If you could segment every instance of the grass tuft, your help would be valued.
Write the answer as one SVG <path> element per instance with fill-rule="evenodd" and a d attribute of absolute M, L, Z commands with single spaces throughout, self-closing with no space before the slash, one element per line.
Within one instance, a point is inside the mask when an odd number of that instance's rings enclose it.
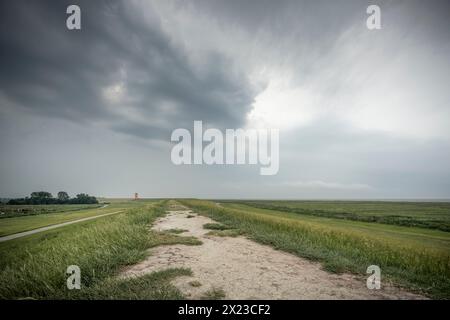
<path fill-rule="evenodd" d="M 172 228 L 174 229 L 172 229 L 164 230 L 169 233 L 179 234 L 189 231 L 185 229 Z"/>
<path fill-rule="evenodd" d="M 110 278 L 100 282 L 91 287 L 87 288 L 83 291 L 81 290 L 75 293 L 72 298 L 86 299 L 105 300 L 117 299 L 124 300 L 163 300 L 184 299 L 183 294 L 174 286 L 170 284 L 171 280 L 179 276 L 191 276 L 193 272 L 189 269 L 181 268 L 172 268 L 138 277 L 133 277 L 124 279 Z"/>
<path fill-rule="evenodd" d="M 222 224 L 216 223 L 207 223 L 203 225 L 204 230 L 205 229 L 216 230 L 225 230 L 230 229 L 230 228 Z"/>
<path fill-rule="evenodd" d="M 235 237 L 239 236 L 243 234 L 239 229 L 228 229 L 226 230 L 212 230 L 205 234 L 208 236 L 227 237 Z"/>
<path fill-rule="evenodd" d="M 226 294 L 224 290 L 222 289 L 214 288 L 210 290 L 209 290 L 204 293 L 200 299 L 203 300 L 217 300 L 224 299 L 226 296 Z"/>
<path fill-rule="evenodd" d="M 198 281 L 197 280 L 189 282 L 189 286 L 190 285 L 193 287 L 199 287 L 203 285 Z"/>

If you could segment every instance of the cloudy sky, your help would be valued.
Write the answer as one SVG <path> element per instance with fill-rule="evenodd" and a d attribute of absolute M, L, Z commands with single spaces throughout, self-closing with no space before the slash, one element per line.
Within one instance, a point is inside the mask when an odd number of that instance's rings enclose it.
<path fill-rule="evenodd" d="M 210 0 L 176 1 L 25 1 L 7 0 L 0 3 L 0 197 L 24 196 L 35 190 L 85 192 L 98 196 L 130 196 L 136 191 L 143 197 L 288 198 L 450 198 L 450 1 L 336 1 Z M 280 169 L 276 176 L 261 176 L 256 165 L 175 166 L 171 161 L 171 132 L 178 127 L 192 129 L 194 120 L 202 120 L 207 126 L 218 128 L 278 128 L 280 132 Z M 367 6 L 374 3 L 380 5 L 382 30 L 369 30 L 366 26 Z M 70 3 L 81 7 L 81 30 L 67 30 L 66 9 Z"/>

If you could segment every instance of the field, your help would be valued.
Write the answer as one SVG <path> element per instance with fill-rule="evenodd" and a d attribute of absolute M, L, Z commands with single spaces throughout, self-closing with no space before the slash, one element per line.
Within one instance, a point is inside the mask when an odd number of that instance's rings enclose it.
<path fill-rule="evenodd" d="M 165 215 L 168 206 L 176 206 L 177 202 L 191 208 L 194 212 L 211 218 L 214 223 L 206 223 L 202 227 L 213 236 L 229 237 L 244 236 L 252 240 L 321 264 L 323 269 L 334 274 L 348 273 L 365 277 L 367 267 L 374 264 L 380 266 L 384 283 L 389 282 L 411 291 L 433 298 L 450 299 L 450 233 L 437 224 L 447 225 L 449 219 L 448 204 L 428 203 L 279 201 L 213 201 L 189 199 L 171 200 L 148 200 L 132 201 L 124 199 L 108 199 L 108 208 L 86 208 L 75 206 L 70 212 L 62 208 L 50 208 L 46 213 L 0 219 L 0 234 L 5 235 L 61 222 L 122 210 L 121 213 L 75 224 L 0 243 L 0 299 L 185 299 L 184 294 L 169 282 L 177 276 L 193 274 L 189 268 L 170 268 L 133 278 L 117 277 L 124 268 L 142 262 L 149 254 L 147 249 L 164 244 L 202 245 L 196 237 L 183 235 L 187 230 L 181 227 L 168 229 L 163 232 L 148 229 L 156 219 Z M 82 290 L 67 290 L 65 269 L 70 265 L 78 265 L 82 271 Z M 420 226 L 413 224 L 406 226 L 394 220 L 397 215 L 400 220 L 420 221 Z M 391 217 L 388 221 L 373 221 L 371 217 Z M 191 215 L 187 214 L 186 221 L 191 221 Z M 44 208 L 30 208 L 36 212 Z"/>
<path fill-rule="evenodd" d="M 52 213 L 61 212 L 71 212 L 81 210 L 91 209 L 98 208 L 102 206 L 101 204 L 81 204 L 73 205 L 75 204 L 57 205 L 12 205 L 0 204 L 0 219 L 5 218 L 17 217 L 21 217 L 31 215 L 35 215 Z"/>
<path fill-rule="evenodd" d="M 117 279 L 114 275 L 124 266 L 138 262 L 146 256 L 146 249 L 155 245 L 177 243 L 196 244 L 195 240 L 188 237 L 182 237 L 168 233 L 149 232 L 148 225 L 155 219 L 164 214 L 164 202 L 147 201 L 129 202 L 118 202 L 117 207 L 128 208 L 122 213 L 108 217 L 80 223 L 18 239 L 0 243 L 0 299 L 21 299 L 25 298 L 42 299 L 171 299 L 182 298 L 182 294 L 167 281 L 178 275 L 185 275 L 191 272 L 187 269 L 171 269 L 134 279 Z M 70 265 L 78 265 L 82 271 L 82 290 L 66 290 L 66 268 Z"/>
<path fill-rule="evenodd" d="M 16 233 L 65 222 L 79 219 L 108 213 L 118 211 L 130 205 L 125 202 L 116 202 L 107 206 L 90 205 L 55 205 L 55 209 L 50 205 L 20 206 L 4 206 L 10 210 L 15 207 L 32 207 L 32 211 L 37 213 L 31 215 L 21 216 L 16 216 L 0 219 L 0 236 L 3 236 Z M 42 212 L 39 214 L 36 212 Z"/>
<path fill-rule="evenodd" d="M 317 216 L 322 217 L 389 224 L 407 226 L 421 227 L 446 231 L 450 231 L 450 203 L 446 202 L 403 202 L 381 201 L 240 201 L 240 203 L 259 208 Z"/>
<path fill-rule="evenodd" d="M 316 261 L 320 261 L 325 269 L 331 272 L 348 272 L 364 275 L 367 267 L 372 264 L 380 266 L 385 279 L 410 289 L 438 298 L 450 298 L 450 233 L 431 229 L 347 220 L 338 218 L 326 218 L 313 215 L 257 208 L 240 202 L 236 203 L 230 201 L 217 203 L 217 202 L 193 200 L 184 200 L 182 203 L 222 223 L 230 228 L 236 229 L 256 241 Z M 333 205 L 326 203 L 328 209 Z M 384 210 L 382 202 L 380 211 Z M 373 207 L 377 204 L 369 204 Z"/>

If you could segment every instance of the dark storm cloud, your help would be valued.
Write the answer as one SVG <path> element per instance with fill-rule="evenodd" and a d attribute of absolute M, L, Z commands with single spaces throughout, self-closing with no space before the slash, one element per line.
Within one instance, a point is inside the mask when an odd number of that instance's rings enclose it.
<path fill-rule="evenodd" d="M 120 1 L 0 0 L 0 196 L 25 196 L 35 190 L 79 192 L 113 196 L 130 196 L 136 192 L 143 196 L 160 197 L 174 196 L 228 198 L 372 198 L 450 197 L 450 113 L 449 109 L 450 1 L 388 0 L 279 0 L 126 0 Z M 192 128 L 192 120 L 204 120 L 207 126 L 220 128 L 267 127 L 280 129 L 280 170 L 276 176 L 259 176 L 257 166 L 175 166 L 170 159 L 170 132 L 177 127 Z M 80 4 L 82 15 L 82 31 L 70 31 L 66 29 L 67 5 Z M 374 3 L 381 7 L 382 30 L 368 30 L 366 7 Z"/>
<path fill-rule="evenodd" d="M 182 47 L 162 31 L 158 16 L 152 13 L 152 7 L 148 5 L 145 14 L 124 2 L 112 1 L 77 1 L 82 13 L 82 31 L 67 31 L 65 24 L 67 6 L 74 1 L 6 1 L 1 4 L 0 12 L 1 28 L 0 33 L 1 55 L 0 90 L 6 99 L 35 113 L 47 116 L 67 118 L 76 122 L 102 121 L 114 130 L 146 138 L 167 138 L 170 131 L 177 127 L 191 125 L 192 120 L 201 119 L 217 126 L 234 126 L 243 124 L 245 114 L 249 109 L 255 93 L 242 73 L 233 66 L 233 62 L 218 53 L 208 54 L 203 61 L 205 67 L 200 69 L 192 63 Z M 115 86 L 122 90 L 120 99 L 112 102 L 105 98 L 105 91 Z"/>

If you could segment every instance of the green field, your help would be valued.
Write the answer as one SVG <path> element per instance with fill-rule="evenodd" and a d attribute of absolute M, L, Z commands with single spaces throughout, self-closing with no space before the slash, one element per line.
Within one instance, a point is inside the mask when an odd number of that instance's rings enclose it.
<path fill-rule="evenodd" d="M 170 269 L 131 279 L 120 279 L 115 276 L 123 267 L 141 261 L 148 254 L 146 250 L 155 245 L 182 243 L 190 245 L 199 244 L 198 240 L 188 237 L 181 237 L 171 233 L 155 232 L 148 229 L 149 224 L 164 213 L 164 202 L 146 201 L 129 202 L 117 202 L 118 207 L 129 207 L 122 213 L 107 217 L 75 224 L 14 240 L 0 243 L 0 299 L 21 299 L 25 298 L 42 299 L 182 299 L 182 294 L 168 282 L 175 276 L 191 274 L 190 269 Z M 78 265 L 82 273 L 82 290 L 67 290 L 66 285 L 66 270 L 69 265 Z"/>
<path fill-rule="evenodd" d="M 324 217 L 349 220 L 371 222 L 436 229 L 444 231 L 450 231 L 450 203 L 446 202 L 404 202 L 382 201 L 261 201 L 247 200 L 240 203 L 259 208 L 317 216 Z"/>
<path fill-rule="evenodd" d="M 365 202 L 285 201 L 209 201 L 208 200 L 177 200 L 199 213 L 207 216 L 218 222 L 203 225 L 212 234 L 220 236 L 245 236 L 256 241 L 308 259 L 321 262 L 324 269 L 334 273 L 348 272 L 365 276 L 367 267 L 373 264 L 380 266 L 382 273 L 382 279 L 433 298 L 450 299 L 450 233 L 429 225 L 430 221 L 449 221 L 444 210 L 449 204 Z M 125 266 L 135 264 L 146 257 L 148 248 L 159 245 L 181 243 L 189 245 L 199 244 L 198 239 L 178 235 L 182 230 L 175 229 L 159 232 L 150 230 L 149 225 L 158 217 L 163 215 L 168 204 L 167 200 L 144 200 L 108 199 L 108 208 L 78 208 L 74 210 L 0 219 L 0 234 L 9 234 L 61 222 L 122 210 L 122 213 L 87 221 L 0 243 L 0 299 L 34 298 L 39 299 L 177 299 L 185 297 L 169 283 L 173 277 L 190 274 L 190 269 L 172 269 L 132 279 L 121 279 L 116 276 Z M 79 265 L 83 273 L 82 282 L 83 290 L 68 290 L 65 286 L 67 265 Z M 363 217 L 376 216 L 401 216 L 406 219 L 423 221 L 420 226 L 405 226 L 395 222 L 365 221 Z M 352 212 L 352 219 L 342 217 L 343 212 Z M 306 208 L 311 211 L 300 213 Z M 176 202 L 169 201 L 173 207 Z"/>
<path fill-rule="evenodd" d="M 320 261 L 325 269 L 332 272 L 349 272 L 364 275 L 369 265 L 374 264 L 380 266 L 384 278 L 399 285 L 435 298 L 450 298 L 450 233 L 431 229 L 347 220 L 339 218 L 328 218 L 312 215 L 257 208 L 243 203 L 229 201 L 217 203 L 209 201 L 193 200 L 183 200 L 182 203 L 241 233 L 261 243 L 313 260 Z M 331 203 L 325 203 L 328 209 L 332 207 Z M 386 209 L 381 204 L 380 212 Z"/>
<path fill-rule="evenodd" d="M 138 207 L 143 203 L 126 200 L 116 200 L 109 203 L 106 207 L 95 205 L 46 205 L 24 206 L 4 206 L 11 210 L 10 207 L 33 207 L 32 210 L 37 212 L 42 211 L 46 212 L 46 213 L 0 219 L 0 236 L 3 236 L 25 231 L 36 229 L 42 227 L 79 219 L 89 217 L 110 213 L 134 207 Z"/>
<path fill-rule="evenodd" d="M 35 215 L 52 213 L 61 212 L 70 212 L 74 211 L 90 209 L 99 208 L 103 206 L 102 204 L 66 204 L 62 205 L 58 204 L 48 205 L 12 205 L 0 204 L 0 219 L 5 218 L 17 217 L 21 217 L 31 215 Z"/>

